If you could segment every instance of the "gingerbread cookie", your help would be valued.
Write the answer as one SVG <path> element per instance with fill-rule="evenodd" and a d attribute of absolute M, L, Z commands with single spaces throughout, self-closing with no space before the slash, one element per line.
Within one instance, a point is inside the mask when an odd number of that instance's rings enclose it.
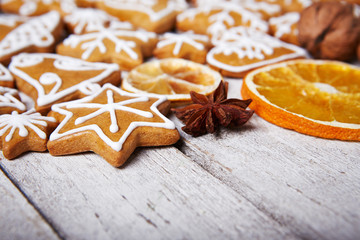
<path fill-rule="evenodd" d="M 187 32 L 183 33 L 165 33 L 161 38 L 156 47 L 154 51 L 154 56 L 160 59 L 165 58 L 173 58 L 171 57 L 188 59 L 189 60 L 200 63 L 205 63 L 206 59 L 206 55 L 209 48 L 209 40 L 208 36 L 204 35 L 195 34 L 192 32 Z"/>
<path fill-rule="evenodd" d="M 224 76 L 235 77 L 242 77 L 249 71 L 255 68 L 277 62 L 297 58 L 303 58 L 307 56 L 306 51 L 301 48 L 291 44 L 288 44 L 262 32 L 250 28 L 240 27 L 236 27 L 230 29 L 223 34 L 220 38 L 212 43 L 216 46 L 210 50 L 207 56 L 207 63 L 212 67 L 219 70 Z"/>
<path fill-rule="evenodd" d="M 109 25 L 111 20 L 112 21 L 116 20 L 116 18 L 109 15 L 105 12 L 101 10 L 90 8 L 79 8 L 70 14 L 64 17 L 64 21 L 68 29 L 73 33 L 77 34 L 81 34 L 89 32 L 98 31 L 103 28 Z M 122 29 L 134 29 L 132 25 L 127 22 L 122 22 Z"/>
<path fill-rule="evenodd" d="M 134 26 L 145 29 L 145 30 L 158 33 L 162 33 L 172 29 L 175 23 L 175 19 L 178 11 L 184 6 L 184 1 L 176 0 L 107 0 L 103 0 L 97 2 L 97 7 L 116 17 L 122 21 L 127 21 L 133 24 Z"/>
<path fill-rule="evenodd" d="M 0 116 L 0 148 L 3 152 L 3 155 L 8 159 L 13 159 L 25 152 L 32 151 L 36 151 L 41 152 L 47 150 L 46 144 L 47 144 L 48 137 L 58 124 L 55 119 L 51 117 L 47 117 L 43 116 L 42 117 L 40 113 L 36 113 L 34 109 L 33 109 L 21 114 L 15 111 L 10 114 L 5 114 Z"/>
<path fill-rule="evenodd" d="M 92 151 L 100 155 L 112 165 L 116 167 L 122 166 L 137 146 L 150 146 L 171 145 L 179 140 L 179 134 L 175 127 L 175 124 L 168 119 L 164 115 L 169 109 L 169 103 L 165 98 L 154 95 L 150 97 L 141 95 L 137 95 L 125 92 L 110 84 L 106 84 L 96 93 L 85 98 L 69 102 L 54 105 L 49 115 L 57 119 L 61 123 L 51 135 L 48 144 L 48 148 L 51 155 L 65 155 L 83 152 Z"/>
<path fill-rule="evenodd" d="M 19 18 L 13 17 L 13 21 L 6 25 L 0 20 L 0 63 L 7 65 L 10 61 L 11 57 L 21 52 L 49 52 L 53 51 L 55 45 L 62 33 L 62 25 L 59 13 L 53 11 L 40 16 L 31 18 L 26 21 L 23 21 Z M 0 15 L 0 19 L 4 16 Z M 8 16 L 5 20 L 9 18 Z"/>
<path fill-rule="evenodd" d="M 298 40 L 298 29 L 297 24 L 300 18 L 300 14 L 297 12 L 290 12 L 278 17 L 274 17 L 269 20 L 270 32 L 272 35 L 281 40 L 288 43 L 294 44 L 299 46 L 300 44 Z"/>
<path fill-rule="evenodd" d="M 1 0 L 1 6 L 3 11 L 9 13 L 13 13 L 18 14 L 24 16 L 37 16 L 46 13 L 50 11 L 55 10 L 59 11 L 63 15 L 71 13 L 76 7 L 74 0 Z"/>
<path fill-rule="evenodd" d="M 13 78 L 11 74 L 8 70 L 9 69 L 5 68 L 0 62 L 0 86 L 5 87 L 13 88 L 14 87 L 14 83 Z"/>
<path fill-rule="evenodd" d="M 8 68 L 14 76 L 18 89 L 32 98 L 35 103 L 35 109 L 39 112 L 44 114 L 48 112 L 53 104 L 83 97 L 90 94 L 98 89 L 102 85 L 106 83 L 112 83 L 116 85 L 120 83 L 120 73 L 117 64 L 94 63 L 83 61 L 79 59 L 53 54 L 29 54 L 23 53 L 12 58 L 12 61 Z"/>
<path fill-rule="evenodd" d="M 282 14 L 282 9 L 280 5 L 274 2 L 269 1 L 257 0 L 245 0 L 243 4 L 245 8 L 255 13 L 257 13 L 261 15 L 262 19 L 267 20 L 272 17 L 274 17 L 278 16 Z"/>
<path fill-rule="evenodd" d="M 283 13 L 292 12 L 300 12 L 304 9 L 309 6 L 313 3 L 313 0 L 264 0 L 267 2 L 280 5 Z"/>
<path fill-rule="evenodd" d="M 75 2 L 77 5 L 78 6 L 84 8 L 92 8 L 96 7 L 96 4 L 97 0 L 75 0 Z"/>
<path fill-rule="evenodd" d="M 282 9 L 280 5 L 272 2 L 268 2 L 261 0 L 198 0 L 196 1 L 192 1 L 196 7 L 200 7 L 201 8 L 210 4 L 221 4 L 227 2 L 228 2 L 240 5 L 246 9 L 253 12 L 257 14 L 260 14 L 262 19 L 267 20 L 271 17 L 277 16 L 281 15 L 282 11 Z"/>
<path fill-rule="evenodd" d="M 0 114 L 5 114 L 10 113 L 13 111 L 23 112 L 26 110 L 26 106 L 21 102 L 20 98 L 19 93 L 16 89 L 4 87 L 0 87 Z"/>
<path fill-rule="evenodd" d="M 223 2 L 219 3 L 215 2 L 215 3 L 207 5 L 202 7 L 189 9 L 185 11 L 177 16 L 177 29 L 183 31 L 187 31 L 191 30 L 199 34 L 207 34 L 217 38 L 221 36 L 223 32 L 232 27 L 237 26 L 244 26 L 254 28 L 260 31 L 267 32 L 268 30 L 268 26 L 267 22 L 263 20 L 257 15 L 238 4 L 230 2 Z"/>
<path fill-rule="evenodd" d="M 87 61 L 96 62 L 110 62 L 117 63 L 120 67 L 121 70 L 129 70 L 141 64 L 146 57 L 151 56 L 157 42 L 157 37 L 155 33 L 149 32 L 142 30 L 135 30 L 123 29 L 124 23 L 122 22 L 112 21 L 109 27 L 102 27 L 98 30 L 88 33 L 80 35 L 71 35 L 65 39 L 63 43 L 57 46 L 57 53 L 64 55 L 80 58 Z"/>

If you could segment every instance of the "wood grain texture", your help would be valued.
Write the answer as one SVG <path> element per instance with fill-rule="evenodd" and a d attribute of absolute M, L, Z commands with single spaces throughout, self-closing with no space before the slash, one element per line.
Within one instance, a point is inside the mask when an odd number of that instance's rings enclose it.
<path fill-rule="evenodd" d="M 4 174 L 0 169 L 0 239 L 4 240 L 23 239 L 59 239 L 50 227 L 22 194 Z"/>
<path fill-rule="evenodd" d="M 14 183 L 29 198 L 29 203 L 7 177 L 0 172 L 0 239 L 30 237 L 26 239 L 48 239 L 57 238 L 56 234 L 65 239 L 253 239 L 359 239 L 360 232 L 360 143 L 328 140 L 308 136 L 275 126 L 255 115 L 242 129 L 223 129 L 217 134 L 194 138 L 182 133 L 183 139 L 174 147 L 138 149 L 123 168 L 114 168 L 99 156 L 91 153 L 54 158 L 47 153 L 28 153 L 13 161 L 1 160 L 0 165 Z M 230 80 L 229 97 L 240 97 L 241 80 Z M 23 224 L 21 235 L 9 235 L 18 230 Z M 183 125 L 173 117 L 179 129 Z M 35 209 L 39 210 L 45 218 L 41 218 Z M 56 230 L 55 234 L 44 220 Z"/>
<path fill-rule="evenodd" d="M 306 239 L 359 239 L 360 232 L 360 143 L 321 139 L 305 135 L 273 125 L 255 115 L 242 129 L 233 130 L 223 129 L 217 135 L 207 135 L 194 138 L 182 132 L 183 144 L 178 144 L 178 148 L 207 171 L 251 202 L 259 209 L 288 229 L 296 236 Z M 231 80 L 229 88 L 229 97 L 239 97 L 241 81 Z M 180 125 L 179 121 L 173 118 Z"/>
<path fill-rule="evenodd" d="M 52 157 L 48 154 L 33 153 L 27 154 L 14 161 L 0 161 L 1 165 L 11 176 L 31 200 L 42 212 L 61 236 L 66 239 L 225 239 L 298 239 L 287 229 L 255 207 L 237 193 L 209 174 L 191 160 L 187 158 L 173 146 L 164 148 L 143 148 L 134 153 L 129 163 L 119 170 L 111 166 L 98 156 L 93 153 L 62 157 Z"/>

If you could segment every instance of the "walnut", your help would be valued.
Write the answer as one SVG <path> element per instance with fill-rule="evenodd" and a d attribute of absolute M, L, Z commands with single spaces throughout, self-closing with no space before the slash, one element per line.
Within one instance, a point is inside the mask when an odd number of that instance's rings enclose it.
<path fill-rule="evenodd" d="M 327 59 L 346 61 L 350 61 L 355 57 L 357 44 L 360 37 L 360 18 L 354 14 L 354 7 L 352 4 L 341 2 L 317 2 L 302 11 L 298 25 L 299 31 L 298 39 L 301 45 L 307 49 L 314 58 Z"/>

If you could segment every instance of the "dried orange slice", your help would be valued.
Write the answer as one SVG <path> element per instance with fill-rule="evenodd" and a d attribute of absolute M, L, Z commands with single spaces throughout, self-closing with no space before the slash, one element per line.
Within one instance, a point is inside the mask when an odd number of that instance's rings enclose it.
<path fill-rule="evenodd" d="M 191 100 L 189 92 L 194 91 L 206 95 L 208 95 L 214 91 L 222 80 L 222 76 L 217 72 L 204 65 L 183 59 L 167 58 L 169 59 L 155 60 L 140 65 L 130 71 L 127 76 L 123 79 L 122 84 L 123 89 L 130 92 L 146 94 L 147 93 L 153 93 L 163 95 L 173 102 L 186 102 Z"/>
<path fill-rule="evenodd" d="M 266 120 L 279 126 L 291 129 L 306 134 L 325 138 L 360 141 L 360 68 L 353 65 L 332 61 L 308 60 L 295 60 L 267 66 L 253 71 L 246 75 L 244 79 L 241 91 L 243 98 L 251 98 L 253 101 L 250 107 L 260 116 Z"/>

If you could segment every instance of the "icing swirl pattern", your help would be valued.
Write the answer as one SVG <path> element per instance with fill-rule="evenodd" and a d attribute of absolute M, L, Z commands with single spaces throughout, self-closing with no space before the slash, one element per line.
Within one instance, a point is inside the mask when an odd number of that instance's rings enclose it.
<path fill-rule="evenodd" d="M 118 64 L 94 63 L 83 61 L 79 59 L 53 54 L 29 54 L 23 53 L 14 57 L 13 58 L 11 64 L 9 65 L 9 69 L 15 76 L 19 77 L 36 89 L 37 95 L 36 104 L 39 106 L 44 106 L 60 100 L 65 97 L 78 91 L 83 92 L 83 94 L 88 94 L 91 89 L 98 89 L 98 84 L 105 78 L 118 71 L 119 69 Z M 61 74 L 61 71 L 70 72 L 79 72 L 94 71 L 97 70 L 101 72 L 89 78 L 69 86 L 65 88 L 63 86 L 66 82 L 73 81 L 71 78 L 62 79 L 59 75 Z M 43 72 L 39 79 L 37 79 L 25 72 L 22 68 L 33 66 L 38 66 Z M 53 61 L 53 67 L 59 71 L 58 73 L 50 72 L 44 67 L 45 61 Z M 51 91 L 46 91 L 45 87 L 49 85 L 52 86 Z"/>

